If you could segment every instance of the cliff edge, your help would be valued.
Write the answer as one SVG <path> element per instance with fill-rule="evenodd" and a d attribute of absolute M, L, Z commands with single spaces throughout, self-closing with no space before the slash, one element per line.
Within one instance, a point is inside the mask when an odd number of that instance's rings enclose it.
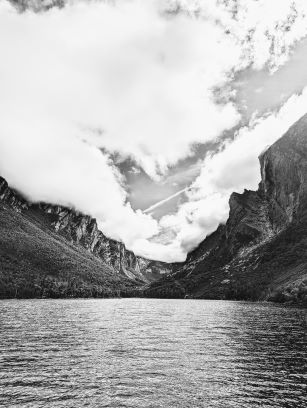
<path fill-rule="evenodd" d="M 263 153 L 260 157 L 261 182 L 257 191 L 244 190 L 243 194 L 233 193 L 229 199 L 230 211 L 228 221 L 209 236 L 192 252 L 188 256 L 186 262 L 174 266 L 172 273 L 146 287 L 144 291 L 144 296 L 161 297 L 186 297 L 220 299 L 271 300 L 297 303 L 307 305 L 307 115 L 305 115 L 288 130 L 286 134 Z"/>
<path fill-rule="evenodd" d="M 126 249 L 123 243 L 108 238 L 99 230 L 95 219 L 68 208 L 41 203 L 37 204 L 31 204 L 18 193 L 9 187 L 5 179 L 0 176 L 0 298 L 23 297 L 102 297 L 130 295 L 140 286 L 153 281 L 170 271 L 170 265 L 138 257 Z"/>

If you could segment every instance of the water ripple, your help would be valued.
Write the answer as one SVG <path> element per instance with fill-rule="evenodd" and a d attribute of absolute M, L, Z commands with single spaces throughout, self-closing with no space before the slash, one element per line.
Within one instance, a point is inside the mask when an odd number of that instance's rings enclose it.
<path fill-rule="evenodd" d="M 257 407 L 298 408 L 307 406 L 306 310 L 290 309 L 266 303 L 182 300 L 119 299 L 76 300 L 13 300 L 0 302 L 0 406 L 8 407 L 41 408 L 109 407 L 142 408 L 252 408 Z"/>

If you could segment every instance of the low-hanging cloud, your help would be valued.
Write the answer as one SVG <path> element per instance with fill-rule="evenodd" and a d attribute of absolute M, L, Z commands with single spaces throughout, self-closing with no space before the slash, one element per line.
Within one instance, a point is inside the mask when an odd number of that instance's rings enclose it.
<path fill-rule="evenodd" d="M 260 174 L 259 157 L 262 152 L 280 138 L 288 129 L 294 123 L 307 112 L 307 88 L 305 88 L 301 95 L 293 95 L 278 111 L 270 113 L 265 117 L 252 120 L 248 126 L 243 127 L 238 131 L 234 140 L 222 142 L 219 153 L 208 154 L 203 163 L 201 173 L 192 184 L 187 192 L 189 200 L 179 208 L 177 214 L 166 216 L 159 223 L 178 232 L 173 244 L 177 241 L 177 246 L 182 248 L 182 255 L 190 251 L 206 236 L 216 230 L 219 224 L 225 223 L 228 217 L 229 209 L 228 201 L 232 192 L 242 193 L 245 189 L 256 190 L 260 181 Z"/>
<path fill-rule="evenodd" d="M 281 1 L 277 7 L 266 1 L 157 1 L 123 0 L 113 1 L 72 1 L 64 7 L 36 13 L 30 10 L 20 13 L 5 0 L 0 0 L 0 96 L 0 173 L 14 186 L 34 201 L 45 201 L 70 206 L 96 217 L 102 230 L 109 236 L 121 240 L 138 254 L 167 261 L 183 260 L 187 252 L 224 220 L 228 212 L 227 202 L 230 192 L 252 185 L 258 176 L 256 162 L 259 134 L 255 130 L 262 122 L 238 132 L 234 143 L 223 144 L 219 154 L 205 159 L 201 174 L 187 194 L 189 202 L 180 207 L 177 214 L 156 221 L 151 216 L 132 209 L 127 199 L 125 180 L 113 163 L 109 154 L 115 152 L 125 157 L 131 157 L 150 177 L 157 179 L 179 160 L 192 154 L 194 144 L 216 140 L 224 130 L 233 127 L 241 119 L 238 110 L 232 101 L 232 90 L 228 86 L 235 73 L 251 65 L 258 70 L 267 64 L 273 71 L 284 63 L 293 45 L 307 33 L 306 17 L 307 5 L 302 1 Z M 250 132 L 250 142 L 243 146 L 251 155 L 237 163 L 228 157 L 239 153 L 243 135 Z M 280 134 L 286 125 L 275 125 L 275 135 Z M 39 10 L 39 2 L 32 0 L 32 9 Z"/>

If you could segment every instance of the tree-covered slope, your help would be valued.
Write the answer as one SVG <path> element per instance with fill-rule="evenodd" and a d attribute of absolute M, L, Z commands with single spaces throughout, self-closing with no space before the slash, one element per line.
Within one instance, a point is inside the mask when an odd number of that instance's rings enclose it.
<path fill-rule="evenodd" d="M 18 212 L 7 204 L 0 202 L 0 297 L 61 297 L 116 296 L 137 284 L 135 282 L 117 273 L 110 267 L 80 246 L 77 247 L 49 229 L 44 225 Z"/>

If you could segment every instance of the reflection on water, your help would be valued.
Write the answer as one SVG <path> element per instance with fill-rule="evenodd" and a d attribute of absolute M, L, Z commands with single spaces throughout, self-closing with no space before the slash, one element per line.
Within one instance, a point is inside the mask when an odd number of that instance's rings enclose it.
<path fill-rule="evenodd" d="M 0 406 L 9 407 L 123 407 L 140 408 L 237 407 L 306 407 L 307 401 L 306 310 L 290 309 L 270 304 L 218 301 L 127 299 L 77 300 L 18 300 L 0 301 Z"/>

